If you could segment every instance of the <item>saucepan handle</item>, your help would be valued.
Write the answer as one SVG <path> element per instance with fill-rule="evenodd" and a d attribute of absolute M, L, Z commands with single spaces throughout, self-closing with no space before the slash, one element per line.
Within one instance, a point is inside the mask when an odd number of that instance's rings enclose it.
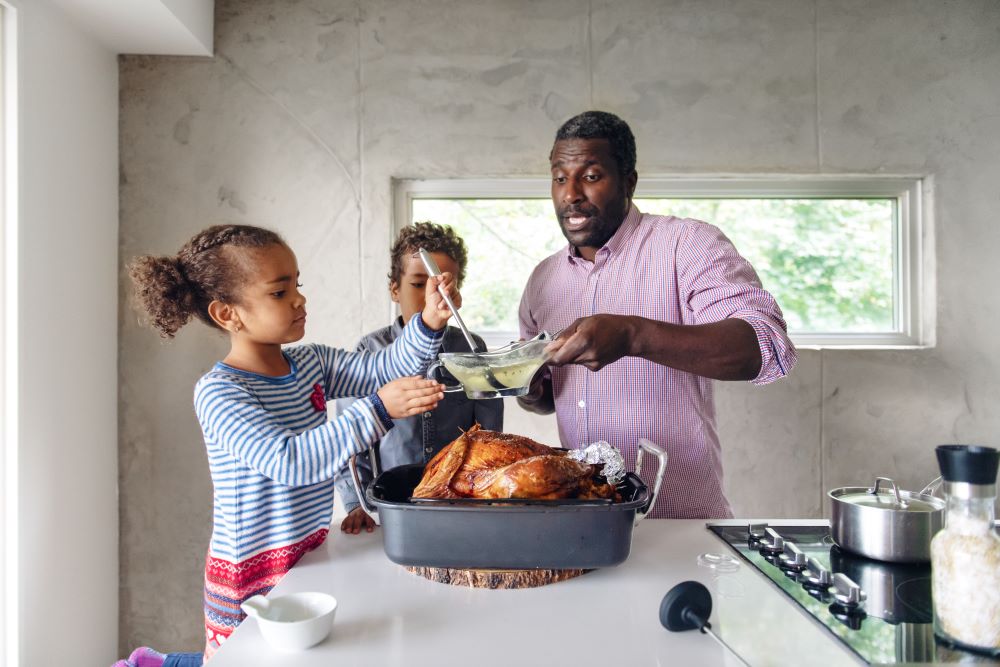
<path fill-rule="evenodd" d="M 658 468 L 655 477 L 652 498 L 646 508 L 641 512 L 636 512 L 635 522 L 636 526 L 643 519 L 654 506 L 662 485 L 668 460 L 668 454 L 663 448 L 644 438 L 639 438 L 639 448 L 636 461 L 635 473 L 638 477 L 641 472 L 644 453 L 647 452 L 656 457 L 658 461 Z"/>
<path fill-rule="evenodd" d="M 367 515 L 374 521 L 376 525 L 380 525 L 378 510 L 377 508 L 369 504 L 365 491 L 362 487 L 358 471 L 356 459 L 358 455 L 350 456 L 349 462 L 349 466 L 356 494 L 359 500 L 360 506 Z M 369 452 L 369 456 L 373 463 L 373 470 L 375 467 L 374 460 L 375 454 L 370 447 Z"/>
<path fill-rule="evenodd" d="M 929 495 L 933 496 L 938 491 L 941 486 L 943 482 L 943 476 L 938 476 L 933 480 L 926 485 L 919 493 L 919 495 Z"/>
<path fill-rule="evenodd" d="M 899 493 L 899 490 L 894 480 L 886 477 L 876 477 L 874 485 L 869 491 L 869 495 L 879 495 L 879 491 L 883 484 L 887 484 L 891 489 L 896 505 L 904 509 L 906 508 L 906 504 L 902 499 Z"/>
<path fill-rule="evenodd" d="M 426 377 L 439 382 L 444 383 L 436 377 L 437 370 L 444 367 L 443 363 L 440 361 L 435 361 L 427 368 Z M 463 391 L 464 389 L 463 385 L 459 384 L 451 385 L 445 384 L 444 392 L 448 393 L 452 392 Z"/>

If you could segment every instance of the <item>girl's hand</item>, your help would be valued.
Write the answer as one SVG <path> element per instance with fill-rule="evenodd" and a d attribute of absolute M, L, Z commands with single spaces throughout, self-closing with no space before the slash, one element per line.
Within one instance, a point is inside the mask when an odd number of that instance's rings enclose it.
<path fill-rule="evenodd" d="M 407 417 L 433 410 L 444 396 L 444 385 L 432 380 L 415 376 L 399 378 L 388 383 L 379 389 L 377 393 L 389 414 L 393 419 Z"/>
<path fill-rule="evenodd" d="M 454 276 L 449 272 L 445 272 L 438 276 L 428 278 L 425 289 L 425 306 L 422 312 L 423 322 L 430 328 L 436 331 L 442 329 L 446 324 L 452 313 L 439 291 L 439 285 L 447 292 L 456 308 L 461 308 L 461 297 Z"/>
<path fill-rule="evenodd" d="M 342 532 L 350 534 L 359 534 L 362 529 L 368 532 L 373 532 L 375 527 L 374 521 L 364 511 L 361 507 L 357 507 L 348 514 L 342 522 L 341 527 Z"/>

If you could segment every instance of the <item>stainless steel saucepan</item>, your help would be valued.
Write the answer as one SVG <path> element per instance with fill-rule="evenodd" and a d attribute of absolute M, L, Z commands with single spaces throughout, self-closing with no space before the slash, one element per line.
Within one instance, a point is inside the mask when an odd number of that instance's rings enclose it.
<path fill-rule="evenodd" d="M 930 542 L 935 533 L 942 528 L 945 501 L 932 494 L 940 483 L 939 477 L 919 492 L 901 491 L 892 479 L 877 477 L 873 487 L 843 487 L 832 490 L 828 493 L 832 503 L 831 531 L 834 542 L 843 549 L 875 560 L 906 563 L 921 563 L 930 561 Z"/>

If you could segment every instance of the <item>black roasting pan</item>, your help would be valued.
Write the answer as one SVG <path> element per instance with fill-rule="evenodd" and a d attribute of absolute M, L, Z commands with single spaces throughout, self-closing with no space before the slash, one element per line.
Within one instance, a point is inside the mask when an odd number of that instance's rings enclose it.
<path fill-rule="evenodd" d="M 467 569 L 585 569 L 617 565 L 625 561 L 630 553 L 632 529 L 653 505 L 665 470 L 667 454 L 654 444 L 641 439 L 636 471 L 641 470 L 643 453 L 648 452 L 658 459 L 657 481 L 652 492 L 636 473 L 630 473 L 617 485 L 623 501 L 595 500 L 535 500 L 513 499 L 485 500 L 455 499 L 441 500 L 411 499 L 412 492 L 422 477 L 424 466 L 420 464 L 405 465 L 379 473 L 361 496 L 362 506 L 382 527 L 384 548 L 389 559 L 401 565 Z"/>

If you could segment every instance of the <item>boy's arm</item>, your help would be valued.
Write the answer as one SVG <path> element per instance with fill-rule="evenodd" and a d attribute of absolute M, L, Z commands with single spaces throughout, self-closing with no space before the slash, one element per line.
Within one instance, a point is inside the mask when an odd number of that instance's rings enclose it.
<path fill-rule="evenodd" d="M 361 505 L 348 465 L 338 471 L 335 483 L 335 487 L 341 498 L 347 513 L 349 513 Z M 368 457 L 364 455 L 359 455 L 356 460 L 362 490 L 372 479 L 372 474 Z"/>

